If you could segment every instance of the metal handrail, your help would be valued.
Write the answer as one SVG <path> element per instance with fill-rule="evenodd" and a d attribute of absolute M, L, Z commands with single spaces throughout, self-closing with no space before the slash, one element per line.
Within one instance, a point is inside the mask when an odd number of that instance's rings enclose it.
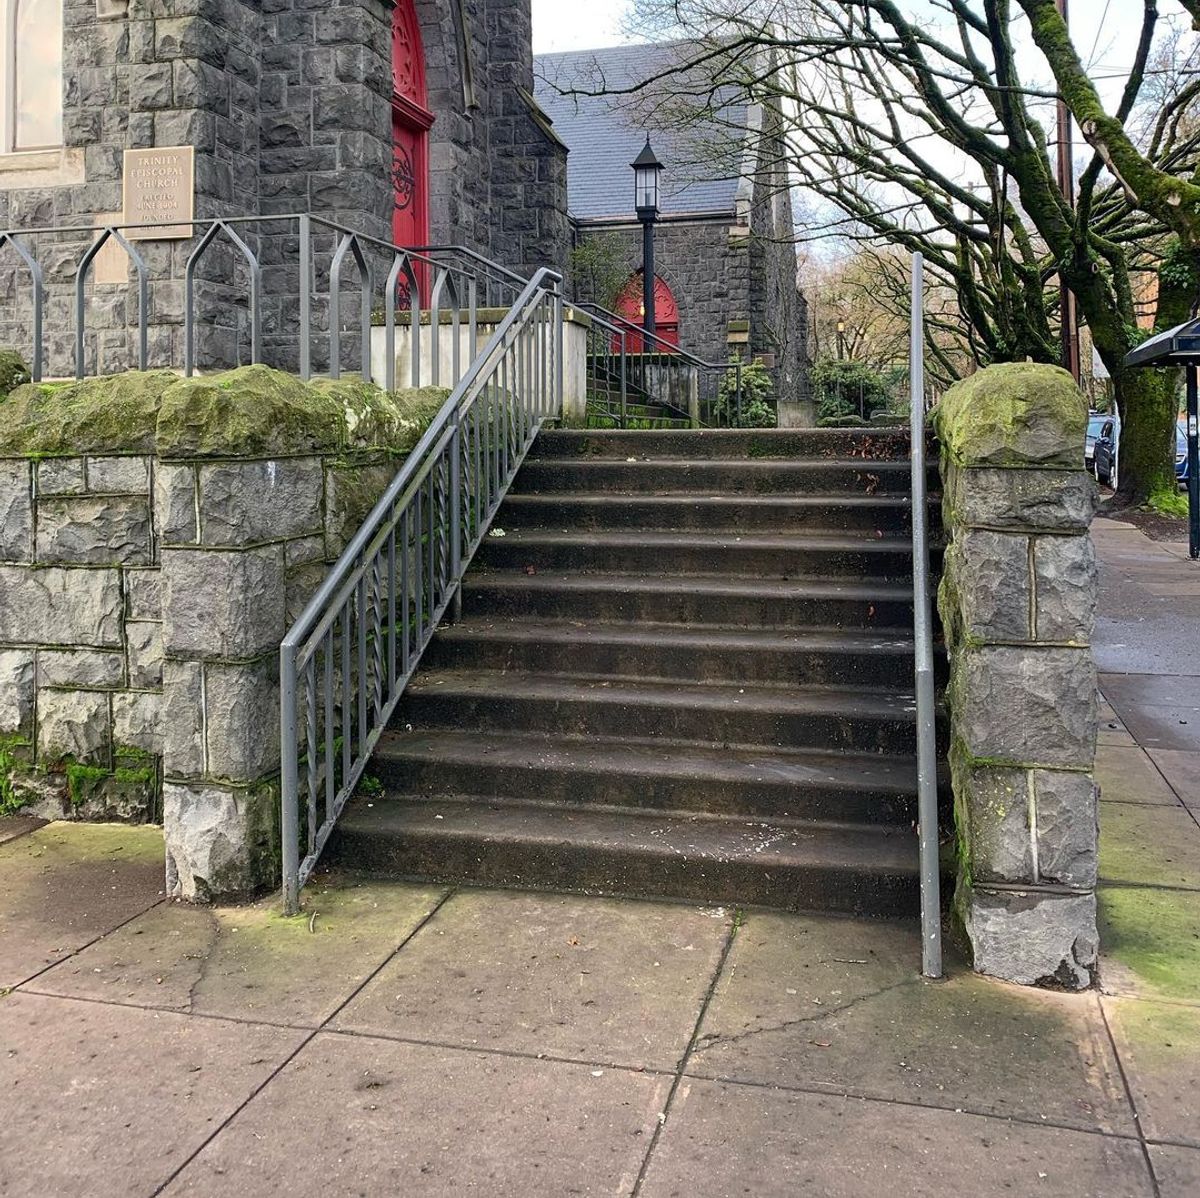
<path fill-rule="evenodd" d="M 299 892 L 310 875 L 424 651 L 446 612 L 459 609 L 461 579 L 544 420 L 561 410 L 563 394 L 563 304 L 561 275 L 543 268 L 534 275 L 467 370 L 394 479 L 283 640 L 280 647 L 282 869 L 285 910 L 298 911 Z"/>
<path fill-rule="evenodd" d="M 914 624 L 914 674 L 917 726 L 918 821 L 922 939 L 922 974 L 933 979 L 942 976 L 941 912 L 937 775 L 936 722 L 926 482 L 926 415 L 924 401 L 924 358 L 923 257 L 919 252 L 913 256 L 910 346 L 910 410 Z"/>
<path fill-rule="evenodd" d="M 522 292 L 527 280 L 474 250 L 460 246 L 403 248 L 312 213 L 283 213 L 266 216 L 227 216 L 194 220 L 116 223 L 104 226 L 66 225 L 0 230 L 0 253 L 10 246 L 27 270 L 31 289 L 31 378 L 41 382 L 45 366 L 43 315 L 48 288 L 39 259 L 45 253 L 35 239 L 47 237 L 58 253 L 62 237 L 82 240 L 73 286 L 75 322 L 73 364 L 62 366 L 79 378 L 84 377 L 91 266 L 110 241 L 122 249 L 137 273 L 137 323 L 130 330 L 137 367 L 181 368 L 190 376 L 196 369 L 196 329 L 205 317 L 197 312 L 197 271 L 202 260 L 219 243 L 227 243 L 244 259 L 248 271 L 247 342 L 237 361 L 263 362 L 264 275 L 255 238 L 276 236 L 292 227 L 298 232 L 299 302 L 294 366 L 305 380 L 312 376 L 316 255 L 328 235 L 330 246 L 327 335 L 330 373 L 336 377 L 342 368 L 341 281 L 343 261 L 353 259 L 360 287 L 361 369 L 366 380 L 371 378 L 370 344 L 376 281 L 385 278 L 385 385 L 395 387 L 396 292 L 406 288 L 411 317 L 412 386 L 420 385 L 420 297 L 424 289 L 432 292 L 431 381 L 440 383 L 441 304 L 449 313 L 453 346 L 452 385 L 458 381 L 464 357 L 473 358 L 477 347 L 477 316 L 481 286 L 493 304 L 506 304 Z M 138 233 L 178 228 L 190 230 L 180 241 L 194 240 L 184 268 L 183 358 L 150 362 L 150 267 L 137 247 Z M 460 346 L 464 329 L 469 337 L 466 356 Z M 286 298 L 275 290 L 269 298 Z"/>
<path fill-rule="evenodd" d="M 742 363 L 740 359 L 732 362 L 710 362 L 648 330 L 628 319 L 592 301 L 580 301 L 572 305 L 588 315 L 595 322 L 621 336 L 622 392 L 621 426 L 626 424 L 625 396 L 630 365 L 625 336 L 641 338 L 644 347 L 649 341 L 660 348 L 649 352 L 694 366 L 700 370 L 728 375 L 731 370 L 735 373 L 735 412 L 740 423 L 742 412 Z M 655 400 L 676 411 L 683 411 L 668 400 Z M 686 418 L 690 418 L 690 413 L 682 413 Z"/>

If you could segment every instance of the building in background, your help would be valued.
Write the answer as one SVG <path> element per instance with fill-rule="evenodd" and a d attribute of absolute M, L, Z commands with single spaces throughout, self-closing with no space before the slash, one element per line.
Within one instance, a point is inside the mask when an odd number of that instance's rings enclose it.
<path fill-rule="evenodd" d="M 661 216 L 656 229 L 655 307 L 659 335 L 708 361 L 760 358 L 772 370 L 782 424 L 809 424 L 805 303 L 798 286 L 790 189 L 774 121 L 763 107 L 721 103 L 719 95 L 709 112 L 680 112 L 678 79 L 671 66 L 682 48 L 677 43 L 539 55 L 535 60 L 536 100 L 569 150 L 568 205 L 573 246 L 605 247 L 620 269 L 596 272 L 606 279 L 598 285 L 591 272 L 576 271 L 573 283 L 577 297 L 595 300 L 639 324 L 642 311 L 642 234 L 634 209 L 632 163 L 648 136 L 665 167 Z"/>

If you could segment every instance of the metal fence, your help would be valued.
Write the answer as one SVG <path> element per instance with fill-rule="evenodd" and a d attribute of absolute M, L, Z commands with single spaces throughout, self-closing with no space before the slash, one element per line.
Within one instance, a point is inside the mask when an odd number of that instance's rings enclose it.
<path fill-rule="evenodd" d="M 593 302 L 580 302 L 573 305 L 587 315 L 593 324 L 588 339 L 588 396 L 591 415 L 620 429 L 653 422 L 679 422 L 698 427 L 739 426 L 743 416 L 742 362 L 709 362 Z"/>
<path fill-rule="evenodd" d="M 15 349 L 26 351 L 34 382 L 47 375 L 47 330 L 58 352 L 50 371 L 81 378 L 102 371 L 95 337 L 126 335 L 130 347 L 114 356 L 117 368 L 171 368 L 186 372 L 263 362 L 297 372 L 306 380 L 319 368 L 335 377 L 349 367 L 390 390 L 399 383 L 453 385 L 476 354 L 480 307 L 504 308 L 520 294 L 527 280 L 463 246 L 403 248 L 310 213 L 193 220 L 190 235 L 158 241 L 153 234 L 182 228 L 177 222 L 47 227 L 0 230 L 0 266 L 11 264 L 18 280 L 3 320 Z M 96 282 L 96 262 L 115 246 L 128 264 L 123 281 Z M 408 337 L 409 379 L 395 379 L 398 339 Z M 128 312 L 114 311 L 109 295 L 128 285 Z M 382 367 L 374 378 L 372 341 L 382 341 Z M 103 330 L 94 326 L 98 311 L 111 318 Z M 200 341 L 206 336 L 215 344 L 202 351 Z M 173 297 L 182 283 L 181 304 Z"/>
<path fill-rule="evenodd" d="M 281 644 L 281 745 L 283 885 L 286 911 L 297 911 L 300 893 L 442 617 L 459 604 L 461 579 L 544 419 L 560 412 L 563 394 L 563 302 L 560 275 L 541 269 L 522 290 L 398 474 Z"/>

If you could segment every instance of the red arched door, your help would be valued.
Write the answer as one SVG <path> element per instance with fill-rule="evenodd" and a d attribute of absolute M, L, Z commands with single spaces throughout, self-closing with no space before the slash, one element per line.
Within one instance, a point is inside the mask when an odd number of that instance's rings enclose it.
<path fill-rule="evenodd" d="M 650 341 L 648 352 L 670 352 L 662 343 L 675 347 L 679 347 L 679 320 L 677 303 L 671 289 L 660 276 L 656 276 L 654 288 L 655 306 L 655 332 L 660 341 Z M 643 273 L 640 269 L 627 281 L 616 302 L 616 313 L 636 329 L 644 328 Z M 626 351 L 633 353 L 643 352 L 643 338 L 634 332 L 626 337 Z M 614 345 L 614 352 L 620 352 L 619 337 Z"/>
<path fill-rule="evenodd" d="M 393 221 L 394 242 L 401 246 L 416 246 L 428 244 L 429 199 L 428 194 L 428 132 L 435 118 L 428 110 L 423 47 L 413 0 L 397 0 L 393 19 L 393 124 L 395 204 Z"/>

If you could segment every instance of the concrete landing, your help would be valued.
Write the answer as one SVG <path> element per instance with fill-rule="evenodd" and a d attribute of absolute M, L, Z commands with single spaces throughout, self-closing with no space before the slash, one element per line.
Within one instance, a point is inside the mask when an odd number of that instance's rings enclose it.
<path fill-rule="evenodd" d="M 1077 996 L 1030 991 L 977 979 L 952 955 L 946 982 L 918 978 L 919 935 L 914 924 L 548 894 L 414 886 L 327 875 L 307 891 L 305 915 L 284 921 L 271 900 L 250 908 L 196 909 L 161 900 L 161 845 L 154 830 L 34 824 L 0 826 L 0 1093 L 0 1194 L 18 1196 L 439 1196 L 637 1195 L 642 1198 L 922 1195 L 968 1189 L 974 1197 L 1079 1194 L 1094 1198 L 1190 1198 L 1200 1191 L 1200 764 L 1188 749 L 1145 749 L 1132 730 L 1162 684 L 1111 684 L 1101 743 L 1103 990 Z M 1190 566 L 1161 560 L 1161 588 Z M 1116 576 L 1101 529 L 1106 585 Z"/>

